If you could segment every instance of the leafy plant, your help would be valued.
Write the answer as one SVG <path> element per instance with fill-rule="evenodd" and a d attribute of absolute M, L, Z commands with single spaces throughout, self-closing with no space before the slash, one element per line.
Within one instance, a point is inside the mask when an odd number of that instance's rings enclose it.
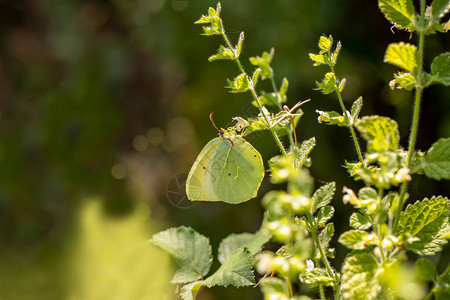
<path fill-rule="evenodd" d="M 352 205 L 355 210 L 350 219 L 351 230 L 341 233 L 338 241 L 350 250 L 340 271 L 331 265 L 330 261 L 334 256 L 334 249 L 329 246 L 335 230 L 331 221 L 335 210 L 331 204 L 337 185 L 331 181 L 314 190 L 314 181 L 308 170 L 311 162 L 309 154 L 315 146 L 315 137 L 297 144 L 295 127 L 301 115 L 300 102 L 291 109 L 286 106 L 288 81 L 284 78 L 278 89 L 271 64 L 274 53 L 273 49 L 249 60 L 256 68 L 251 75 L 244 70 L 240 58 L 244 37 L 242 32 L 234 47 L 227 36 L 220 16 L 221 6 L 209 9 L 195 24 L 203 24 L 203 36 L 220 35 L 225 43 L 208 61 L 231 60 L 238 66 L 239 73 L 227 86 L 231 93 L 250 93 L 253 105 L 259 109 L 259 115 L 245 120 L 239 117 L 235 126 L 219 130 L 219 141 L 225 150 L 219 152 L 207 145 L 195 163 L 190 177 L 200 173 L 198 164 L 204 163 L 202 176 L 193 184 L 187 183 L 188 196 L 193 200 L 224 201 L 222 196 L 239 185 L 239 191 L 245 188 L 246 173 L 237 175 L 230 181 L 214 180 L 230 169 L 239 171 L 240 165 L 260 168 L 249 153 L 241 156 L 235 143 L 243 143 L 244 138 L 259 130 L 269 130 L 281 153 L 268 161 L 270 180 L 273 184 L 286 183 L 286 190 L 273 190 L 264 195 L 262 203 L 266 211 L 260 230 L 256 233 L 231 234 L 219 245 L 218 256 L 221 265 L 215 273 L 206 278 L 212 263 L 211 247 L 207 238 L 188 227 L 172 228 L 154 235 L 151 241 L 174 256 L 179 268 L 171 282 L 182 285 L 181 294 L 182 299 L 194 299 L 201 288 L 218 285 L 235 287 L 259 285 L 266 299 L 305 299 L 317 293 L 321 298 L 350 299 L 428 299 L 434 296 L 438 299 L 450 298 L 450 266 L 439 276 L 432 261 L 420 257 L 413 266 L 407 259 L 408 251 L 421 256 L 439 253 L 450 235 L 449 214 L 450 201 L 444 196 L 433 196 L 405 206 L 408 198 L 407 190 L 414 173 L 437 180 L 450 180 L 450 138 L 441 138 L 425 153 L 415 149 L 423 89 L 433 84 L 450 85 L 450 52 L 440 54 L 431 62 L 430 73 L 426 73 L 423 61 L 425 36 L 448 31 L 450 24 L 441 21 L 450 8 L 450 0 L 434 0 L 428 9 L 422 0 L 417 14 L 411 0 L 379 0 L 379 7 L 389 21 L 399 30 L 405 30 L 420 37 L 418 46 L 403 42 L 388 45 L 384 61 L 401 68 L 389 85 L 393 89 L 414 90 L 413 113 L 408 149 L 401 149 L 397 121 L 381 116 L 360 116 L 363 101 L 362 97 L 356 98 L 349 112 L 345 107 L 342 95 L 346 80 L 340 79 L 335 69 L 342 46 L 340 42 L 334 43 L 332 36 L 321 36 L 318 43 L 319 53 L 308 55 L 315 66 L 325 66 L 329 69 L 315 89 L 325 94 L 335 94 L 343 112 L 317 110 L 319 123 L 348 127 L 359 160 L 347 162 L 345 167 L 353 180 L 363 182 L 358 192 L 343 187 L 343 202 Z M 257 92 L 258 80 L 269 80 L 273 88 L 271 93 Z M 278 251 L 261 250 L 269 240 L 280 244 Z M 190 196 L 193 189 L 209 191 L 206 198 Z M 367 145 L 364 152 L 358 141 L 357 131 Z M 253 266 L 263 276 L 256 284 Z M 280 138 L 287 134 L 289 147 L 283 146 Z M 425 284 L 433 286 L 428 292 Z M 297 288 L 306 285 L 310 290 Z"/>

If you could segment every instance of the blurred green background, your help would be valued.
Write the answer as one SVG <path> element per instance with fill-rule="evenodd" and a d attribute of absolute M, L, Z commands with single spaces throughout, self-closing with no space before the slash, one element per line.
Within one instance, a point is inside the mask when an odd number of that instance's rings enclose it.
<path fill-rule="evenodd" d="M 175 288 L 169 284 L 173 265 L 167 255 L 147 242 L 152 234 L 171 226 L 188 225 L 210 238 L 215 250 L 222 238 L 233 232 L 254 231 L 258 229 L 262 215 L 260 197 L 238 206 L 215 203 L 190 203 L 183 198 L 183 182 L 190 167 L 203 145 L 217 134 L 207 117 L 214 110 L 216 125 L 226 127 L 234 116 L 246 117 L 251 111 L 249 94 L 231 95 L 224 89 L 227 79 L 237 75 L 236 66 L 226 62 L 208 63 L 207 58 L 216 51 L 222 41 L 217 37 L 206 38 L 199 35 L 201 28 L 192 23 L 217 2 L 202 0 L 179 1 L 161 0 L 103 0 L 87 1 L 65 0 L 17 0 L 0 2 L 0 247 L 0 299 L 175 299 Z M 376 1 L 223 0 L 222 14 L 229 37 L 235 42 L 241 30 L 247 34 L 242 56 L 246 70 L 252 70 L 247 58 L 276 47 L 273 65 L 278 85 L 283 77 L 289 78 L 289 106 L 308 97 L 313 100 L 302 107 L 305 113 L 296 131 L 301 139 L 316 137 L 317 145 L 312 154 L 313 164 L 311 170 L 319 185 L 337 179 L 339 191 L 343 185 L 357 188 L 341 166 L 348 160 L 357 159 L 347 130 L 318 124 L 315 110 L 340 110 L 336 99 L 311 90 L 327 70 L 313 67 L 308 58 L 308 52 L 316 52 L 319 35 L 331 34 L 344 45 L 337 68 L 338 74 L 348 79 L 344 95 L 348 107 L 361 94 L 364 98 L 363 114 L 382 114 L 396 119 L 399 123 L 403 146 L 407 145 L 411 108 L 411 92 L 389 91 L 387 84 L 396 68 L 383 64 L 384 51 L 389 42 L 408 40 L 409 34 L 390 30 L 390 25 L 378 10 Z M 450 136 L 449 90 L 435 86 L 425 92 L 418 147 L 425 151 L 440 136 Z M 258 289 L 214 288 L 201 293 L 198 299 L 261 299 Z M 411 187 L 411 198 L 415 200 L 435 194 L 449 195 L 447 183 L 417 178 Z M 429 38 L 426 45 L 426 65 L 436 55 L 450 48 L 449 38 L 443 35 Z M 252 142 L 266 160 L 278 153 L 269 135 L 259 133 Z M 337 233 L 348 228 L 349 207 L 343 207 L 340 192 L 335 196 Z M 338 250 L 334 265 L 339 267 L 347 251 L 336 243 L 336 237 L 332 242 Z M 260 191 L 261 195 L 273 188 L 266 178 Z"/>

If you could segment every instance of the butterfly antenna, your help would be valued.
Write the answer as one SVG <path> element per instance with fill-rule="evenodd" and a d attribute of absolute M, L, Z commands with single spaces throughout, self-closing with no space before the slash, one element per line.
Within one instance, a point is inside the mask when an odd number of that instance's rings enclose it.
<path fill-rule="evenodd" d="M 211 112 L 209 117 L 212 123 L 216 130 L 220 133 L 220 131 L 216 125 L 215 124 L 213 120 L 213 113 L 215 112 Z"/>
<path fill-rule="evenodd" d="M 211 112 L 210 115 L 210 119 L 213 125 L 218 132 L 219 133 L 219 137 L 221 137 L 223 139 L 230 141 L 230 142 L 233 148 L 234 144 L 233 141 L 229 138 L 224 136 L 224 130 L 220 129 L 218 129 L 218 128 L 215 124 L 213 120 L 213 113 L 215 112 Z"/>

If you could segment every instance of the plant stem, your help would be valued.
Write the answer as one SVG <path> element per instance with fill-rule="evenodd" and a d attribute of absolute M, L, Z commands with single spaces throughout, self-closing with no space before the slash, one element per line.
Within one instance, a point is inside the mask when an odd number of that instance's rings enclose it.
<path fill-rule="evenodd" d="M 281 142 L 274 129 L 270 127 L 270 124 L 268 119 L 266 115 L 263 110 L 262 106 L 260 103 L 252 82 L 252 83 L 249 87 L 250 90 L 253 97 L 253 98 L 257 104 L 261 114 L 263 117 L 266 123 L 269 127 L 269 129 L 282 154 L 286 156 L 287 154 Z M 222 36 L 228 47 L 233 53 L 234 59 L 241 73 L 246 75 L 247 76 L 248 76 L 243 67 L 234 48 L 232 46 L 225 32 L 224 27 L 221 19 L 221 26 L 222 30 L 221 32 Z"/>
<path fill-rule="evenodd" d="M 335 295 L 336 293 L 336 288 L 337 282 L 335 274 L 330 265 L 328 259 L 320 242 L 317 232 L 316 225 L 313 220 L 312 216 L 310 212 L 309 211 L 306 215 L 311 228 L 312 228 L 311 233 L 312 236 L 317 248 L 319 251 L 322 260 L 325 266 L 330 277 L 334 278 L 334 282 L 333 289 Z"/>
<path fill-rule="evenodd" d="M 283 108 L 282 108 L 280 95 L 275 83 L 275 81 L 272 73 L 272 75 L 270 78 L 273 90 L 276 94 L 277 98 L 278 101 L 277 102 L 278 108 L 281 112 Z M 288 128 L 289 132 L 288 136 L 291 147 L 294 146 L 296 146 L 294 140 L 292 136 L 295 129 L 292 125 L 293 124 L 289 123 Z"/>
<path fill-rule="evenodd" d="M 423 27 L 425 18 L 425 0 L 421 0 L 421 5 L 420 26 L 418 29 L 419 37 L 418 58 L 419 56 L 417 71 L 414 103 L 413 120 L 412 120 L 407 159 L 407 168 L 410 168 L 413 155 L 415 147 L 418 129 L 419 122 L 420 104 L 422 96 L 423 90 L 422 84 L 423 80 L 423 62 L 424 40 L 425 36 Z M 396 233 L 395 232 L 404 203 L 408 185 L 408 181 L 402 182 L 401 190 L 399 198 L 398 206 L 394 220 L 392 232 Z"/>
<path fill-rule="evenodd" d="M 450 265 L 448 265 L 446 269 L 439 277 L 438 281 L 442 280 L 450 271 Z M 434 288 L 432 288 L 429 292 L 424 299 L 424 300 L 431 299 L 432 295 L 433 297 L 434 292 Z"/>
<path fill-rule="evenodd" d="M 347 111 L 343 102 L 341 94 L 339 90 L 337 88 L 336 92 L 344 117 L 346 122 L 350 124 L 350 125 L 348 127 L 351 133 L 359 161 L 364 164 L 362 154 L 356 135 L 353 126 L 354 125 L 349 123 L 351 122 L 350 121 L 348 117 Z M 335 72 L 334 68 L 330 63 L 330 68 L 332 73 L 335 74 Z"/>

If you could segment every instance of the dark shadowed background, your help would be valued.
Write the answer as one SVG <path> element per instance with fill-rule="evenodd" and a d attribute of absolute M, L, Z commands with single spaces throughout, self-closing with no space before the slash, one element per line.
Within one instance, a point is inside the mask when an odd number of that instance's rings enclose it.
<path fill-rule="evenodd" d="M 220 37 L 201 37 L 201 27 L 193 24 L 209 7 L 217 5 L 214 1 L 126 0 L 82 1 L 68 0 L 18 0 L 0 2 L 0 279 L 0 299 L 175 299 L 174 287 L 169 284 L 173 265 L 167 256 L 148 242 L 152 234 L 171 226 L 186 225 L 209 237 L 215 250 L 222 238 L 233 232 L 256 231 L 262 219 L 261 196 L 272 188 L 266 178 L 257 198 L 240 205 L 213 203 L 189 203 L 184 197 L 183 183 L 192 164 L 203 145 L 218 134 L 207 117 L 214 110 L 216 125 L 226 127 L 234 116 L 248 116 L 250 94 L 231 95 L 224 88 L 227 79 L 238 74 L 236 66 L 229 62 L 208 63 L 207 58 L 217 50 L 221 42 Z M 347 129 L 318 124 L 316 110 L 340 110 L 334 95 L 324 96 L 312 88 L 328 69 L 312 66 L 307 53 L 317 52 L 317 42 L 321 34 L 331 34 L 344 45 L 337 66 L 337 73 L 348 80 L 343 94 L 347 107 L 361 94 L 364 99 L 363 115 L 382 114 L 398 120 L 403 146 L 407 146 L 411 113 L 411 92 L 389 90 L 387 85 L 396 69 L 383 63 L 384 52 L 389 42 L 408 40 L 410 34 L 390 30 L 391 26 L 378 10 L 376 1 L 222 0 L 222 14 L 226 30 L 235 43 L 241 30 L 246 32 L 242 57 L 245 69 L 253 70 L 247 59 L 275 47 L 274 67 L 277 84 L 285 77 L 289 78 L 288 105 L 310 98 L 296 132 L 302 140 L 315 136 L 318 144 L 312 154 L 313 163 L 311 170 L 319 185 L 337 180 L 338 191 L 333 203 L 336 208 L 335 221 L 338 233 L 348 228 L 348 218 L 352 210 L 341 203 L 342 185 L 357 188 L 341 165 L 357 158 Z M 449 90 L 435 86 L 425 91 L 417 148 L 425 150 L 440 137 L 450 137 Z M 201 293 L 198 299 L 261 299 L 258 289 L 215 288 Z M 448 195 L 448 184 L 417 178 L 410 189 L 413 200 L 437 194 Z M 438 53 L 449 50 L 448 36 L 431 36 L 426 43 L 426 67 Z M 266 160 L 278 152 L 269 135 L 259 134 L 252 142 Z M 334 266 L 340 266 L 346 253 L 334 237 L 333 244 L 338 250 Z"/>

